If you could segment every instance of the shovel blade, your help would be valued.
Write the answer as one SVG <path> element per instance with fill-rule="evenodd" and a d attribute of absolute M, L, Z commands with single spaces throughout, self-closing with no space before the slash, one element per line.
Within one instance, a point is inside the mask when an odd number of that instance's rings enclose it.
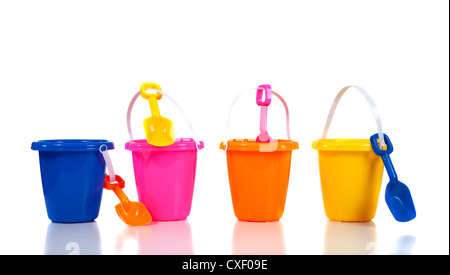
<path fill-rule="evenodd" d="M 416 217 L 416 212 L 412 197 L 408 187 L 404 184 L 398 181 L 394 182 L 389 182 L 386 189 L 385 195 L 385 199 L 388 206 L 395 219 L 400 222 L 408 222 Z"/>
<path fill-rule="evenodd" d="M 163 117 L 155 118 L 152 116 L 143 121 L 147 142 L 150 144 L 156 146 L 167 146 L 172 144 L 175 142 L 175 138 L 174 129 L 172 121 L 168 119 Z"/>
<path fill-rule="evenodd" d="M 142 203 L 138 202 L 129 202 L 125 203 L 123 202 L 116 205 L 115 208 L 118 215 L 122 220 L 125 224 L 132 226 L 143 226 L 148 224 L 152 221 L 152 217 L 146 208 Z"/>

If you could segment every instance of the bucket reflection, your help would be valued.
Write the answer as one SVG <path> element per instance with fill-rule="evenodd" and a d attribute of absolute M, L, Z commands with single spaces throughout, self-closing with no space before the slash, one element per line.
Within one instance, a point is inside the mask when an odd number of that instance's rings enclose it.
<path fill-rule="evenodd" d="M 190 223 L 186 220 L 181 221 L 153 222 L 150 225 L 137 227 L 128 227 L 119 234 L 116 239 L 116 254 L 122 254 L 123 248 L 127 242 L 132 240 L 137 242 L 137 255 L 193 255 L 194 253 Z"/>
<path fill-rule="evenodd" d="M 48 225 L 46 237 L 44 255 L 102 255 L 101 244 L 101 239 L 97 223 L 95 222 L 79 223 L 54 223 L 52 222 Z"/>
<path fill-rule="evenodd" d="M 409 235 L 404 235 L 400 237 L 399 237 L 396 242 L 394 247 L 390 254 L 393 255 L 411 255 L 416 241 L 416 237 Z"/>
<path fill-rule="evenodd" d="M 378 245 L 376 227 L 374 221 L 366 222 L 342 222 L 332 221 L 328 220 L 326 226 L 325 233 L 323 254 L 332 255 L 361 255 L 378 254 Z"/>
<path fill-rule="evenodd" d="M 252 222 L 236 221 L 233 232 L 232 249 L 232 255 L 285 255 L 286 251 L 284 237 L 284 232 L 282 223 L 278 221 L 276 222 Z"/>

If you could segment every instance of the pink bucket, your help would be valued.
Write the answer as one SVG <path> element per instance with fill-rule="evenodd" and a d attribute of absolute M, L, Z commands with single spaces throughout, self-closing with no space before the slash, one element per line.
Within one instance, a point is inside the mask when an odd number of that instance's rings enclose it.
<path fill-rule="evenodd" d="M 176 101 L 167 94 L 161 90 L 153 90 L 170 100 L 178 109 L 184 118 L 189 127 L 191 134 L 194 138 L 186 138 L 176 139 L 173 144 L 166 146 L 155 146 L 148 143 L 146 139 L 134 139 L 131 127 L 131 114 L 135 101 L 140 97 L 141 91 L 136 92 L 129 105 L 127 115 L 127 124 L 130 141 L 126 143 L 125 148 L 132 152 L 133 164 L 136 184 L 139 201 L 144 204 L 151 215 L 153 221 L 174 221 L 186 219 L 190 213 L 194 188 L 196 170 L 197 154 L 197 150 L 204 148 L 203 142 L 197 140 L 191 122 Z"/>
<path fill-rule="evenodd" d="M 197 156 L 197 144 L 193 139 L 189 138 L 176 139 L 174 144 L 163 147 L 159 147 L 148 144 L 145 139 L 139 140 L 133 140 L 125 144 L 125 149 L 132 151 L 134 171 L 139 201 L 144 204 L 149 211 L 154 221 L 173 221 L 186 219 L 190 213 L 193 195 L 195 179 Z M 203 148 L 203 142 L 199 142 L 199 148 Z"/>

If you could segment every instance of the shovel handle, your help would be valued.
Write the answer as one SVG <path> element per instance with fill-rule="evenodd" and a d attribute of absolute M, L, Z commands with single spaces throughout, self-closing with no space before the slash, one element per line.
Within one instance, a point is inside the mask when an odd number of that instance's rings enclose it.
<path fill-rule="evenodd" d="M 272 91 L 271 86 L 267 84 L 262 84 L 264 85 L 259 85 L 257 89 L 256 100 L 257 105 L 260 106 L 269 106 L 271 102 L 272 96 Z M 264 101 L 263 98 L 263 93 L 265 92 Z"/>
<path fill-rule="evenodd" d="M 398 180 L 398 178 L 391 159 L 390 155 L 393 151 L 393 146 L 389 138 L 386 134 L 383 134 L 386 145 L 386 149 L 384 150 L 378 146 L 378 134 L 375 134 L 371 136 L 370 140 L 372 147 L 373 150 L 376 155 L 381 156 L 387 172 L 391 181 L 394 180 Z"/>
<path fill-rule="evenodd" d="M 128 203 L 129 201 L 128 197 L 125 194 L 122 189 L 123 188 L 125 187 L 125 182 L 119 175 L 115 175 L 117 183 L 112 183 L 111 184 L 109 175 L 107 175 L 105 176 L 104 187 L 105 189 L 114 191 L 114 192 L 120 200 L 120 201 L 124 203 Z"/>
<path fill-rule="evenodd" d="M 144 99 L 148 99 L 150 96 L 155 95 L 156 95 L 156 99 L 159 100 L 162 98 L 162 94 L 158 92 L 156 93 L 158 94 L 147 93 L 146 90 L 149 89 L 162 91 L 160 86 L 159 84 L 146 82 L 147 83 L 143 83 L 140 88 L 140 94 Z"/>
<path fill-rule="evenodd" d="M 380 148 L 378 144 L 378 140 L 379 136 L 378 134 L 375 134 L 370 137 L 370 140 L 374 153 L 378 155 L 379 156 L 388 155 L 392 153 L 394 148 L 389 138 L 386 134 L 383 134 L 384 139 L 386 146 L 386 148 Z"/>
<path fill-rule="evenodd" d="M 160 118 L 160 112 L 159 107 L 157 101 L 157 95 L 155 94 L 151 94 L 148 98 L 149 103 L 151 111 L 153 117 L 158 118 Z"/>
<path fill-rule="evenodd" d="M 146 90 L 149 89 L 160 91 L 161 91 L 161 88 L 159 84 L 146 82 L 141 85 L 140 92 L 141 97 L 148 100 L 152 114 L 153 117 L 159 118 L 160 116 L 159 106 L 158 105 L 157 100 L 159 100 L 162 98 L 162 94 L 158 92 L 156 94 L 154 93 L 147 93 Z"/>
<path fill-rule="evenodd" d="M 271 86 L 267 84 L 263 84 L 265 85 L 260 85 L 257 89 L 256 98 L 256 102 L 258 106 L 261 106 L 260 121 L 260 132 L 266 134 L 267 134 L 267 118 L 268 106 L 269 106 L 271 102 L 272 94 Z M 265 92 L 264 101 L 263 98 L 263 93 Z"/>
<path fill-rule="evenodd" d="M 114 186 L 113 190 L 114 192 L 122 203 L 129 203 L 129 199 L 123 191 L 119 186 Z"/>

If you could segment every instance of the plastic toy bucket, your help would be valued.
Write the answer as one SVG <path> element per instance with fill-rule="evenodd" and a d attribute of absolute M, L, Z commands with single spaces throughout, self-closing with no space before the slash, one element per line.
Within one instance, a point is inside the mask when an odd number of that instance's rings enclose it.
<path fill-rule="evenodd" d="M 100 146 L 106 145 L 108 149 L 114 149 L 113 142 L 105 140 L 43 140 L 32 143 L 31 149 L 39 151 L 39 156 L 41 176 L 44 195 L 48 217 L 51 221 L 59 223 L 70 223 L 89 222 L 94 220 L 98 217 L 102 196 L 106 165 L 103 157 L 99 150 Z"/>
<path fill-rule="evenodd" d="M 272 143 L 260 143 L 253 139 L 236 139 L 228 140 L 226 144 L 222 142 L 219 147 L 226 151 L 229 181 L 232 200 L 235 216 L 242 221 L 255 221 L 262 222 L 277 221 L 283 216 L 288 187 L 289 180 L 292 150 L 299 149 L 298 143 L 289 139 L 290 140 L 276 140 Z M 285 106 L 288 118 L 288 109 L 283 99 L 279 97 Z M 290 137 L 288 126 L 288 137 Z M 272 91 L 273 94 L 279 95 Z"/>
<path fill-rule="evenodd" d="M 139 96 L 139 92 L 130 103 L 127 120 L 129 133 L 131 141 L 125 144 L 125 149 L 132 151 L 133 166 L 136 184 L 139 201 L 145 205 L 152 217 L 153 221 L 173 221 L 186 219 L 190 214 L 195 182 L 197 155 L 197 149 L 201 149 L 204 147 L 203 142 L 197 142 L 192 138 L 185 138 L 177 139 L 172 145 L 160 147 L 149 144 L 146 139 L 133 140 L 130 124 L 130 115 L 135 99 Z M 184 117 L 190 126 L 190 122 L 183 112 Z M 164 96 L 175 102 L 164 93 Z M 191 129 L 193 135 L 192 126 Z"/>
<path fill-rule="evenodd" d="M 238 140 L 234 139 L 227 142 L 228 146 L 226 150 L 229 181 L 232 199 L 235 215 L 240 221 L 278 221 L 283 215 L 288 188 L 292 150 L 298 149 L 298 143 L 288 140 L 278 140 L 277 146 L 273 152 L 261 151 L 260 146 L 265 146 L 253 140 Z M 224 149 L 223 144 L 220 148 Z"/>
<path fill-rule="evenodd" d="M 372 220 L 376 212 L 379 196 L 384 166 L 381 158 L 373 153 L 369 140 L 345 139 L 330 139 L 326 140 L 317 140 L 312 147 L 318 151 L 319 166 L 323 199 L 326 214 L 329 219 L 339 221 L 368 221 Z"/>
<path fill-rule="evenodd" d="M 176 139 L 174 144 L 164 147 L 159 147 L 148 144 L 146 140 L 134 140 L 126 143 L 125 149 L 132 151 L 133 165 L 139 201 L 143 203 L 149 211 L 154 221 L 169 221 L 186 219 L 190 213 L 193 195 L 195 179 L 197 156 L 197 147 L 195 141 L 190 138 Z"/>
<path fill-rule="evenodd" d="M 374 153 L 369 139 L 325 139 L 336 107 L 341 97 L 350 86 L 347 86 L 339 93 L 334 102 L 329 114 L 322 138 L 312 143 L 312 148 L 318 150 L 319 167 L 323 200 L 326 215 L 330 220 L 341 221 L 352 221 L 356 222 L 369 221 L 373 219 L 376 213 L 383 173 L 384 166 L 381 158 Z M 378 128 L 378 132 L 382 134 L 381 121 L 378 112 L 374 103 L 368 93 L 358 86 L 352 86 L 359 90 L 366 98 L 371 106 Z M 380 139 L 380 143 L 384 143 L 384 139 Z"/>

